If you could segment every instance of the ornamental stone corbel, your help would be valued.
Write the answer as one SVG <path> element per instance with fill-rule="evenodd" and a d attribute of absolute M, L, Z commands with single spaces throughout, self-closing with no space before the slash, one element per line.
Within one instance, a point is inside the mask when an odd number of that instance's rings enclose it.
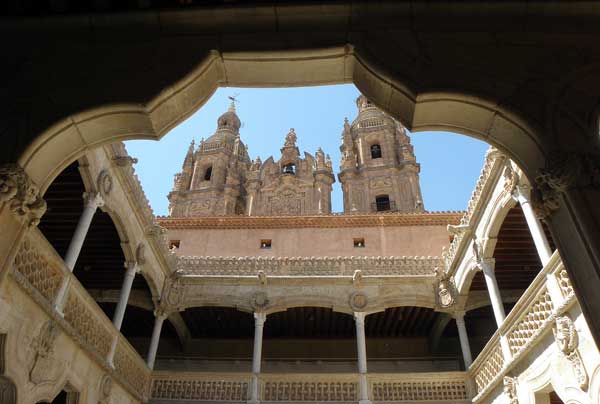
<path fill-rule="evenodd" d="M 503 392 L 507 399 L 508 404 L 519 404 L 517 392 L 517 377 L 505 376 L 503 379 Z"/>
<path fill-rule="evenodd" d="M 145 248 L 146 248 L 144 243 L 140 242 L 137 247 L 135 253 L 136 261 L 139 266 L 143 266 L 146 262 Z"/>
<path fill-rule="evenodd" d="M 589 378 L 578 349 L 578 335 L 573 320 L 566 315 L 562 316 L 556 317 L 553 331 L 556 343 L 563 356 L 570 364 L 575 374 L 578 383 L 581 389 L 586 391 L 589 383 Z"/>
<path fill-rule="evenodd" d="M 359 269 L 358 269 L 354 271 L 352 279 L 353 283 L 354 288 L 358 288 L 362 286 L 363 275 L 361 270 Z"/>
<path fill-rule="evenodd" d="M 0 167 L 0 206 L 7 204 L 12 212 L 14 213 L 29 226 L 33 226 L 37 225 L 47 208 L 46 202 L 42 199 L 39 189 L 20 166 L 16 164 L 6 164 Z"/>
<path fill-rule="evenodd" d="M 447 227 L 447 231 L 454 236 L 463 235 L 467 233 L 471 230 L 471 226 L 468 224 L 462 224 L 454 225 L 448 224 Z"/>
<path fill-rule="evenodd" d="M 458 293 L 454 280 L 441 268 L 435 268 L 435 282 L 433 286 L 434 290 L 436 305 L 436 310 L 443 311 L 448 309 L 454 305 L 457 301 Z"/>
<path fill-rule="evenodd" d="M 532 195 L 532 205 L 539 218 L 544 219 L 548 217 L 552 214 L 560 207 L 563 195 L 569 188 L 592 188 L 596 189 L 600 188 L 600 157 L 590 153 L 554 153 L 548 160 L 546 168 L 540 170 L 539 174 L 535 179 L 535 186 Z"/>
<path fill-rule="evenodd" d="M 264 287 L 267 286 L 267 282 L 268 282 L 267 278 L 267 274 L 263 270 L 259 270 L 257 273 L 257 278 L 260 285 Z"/>

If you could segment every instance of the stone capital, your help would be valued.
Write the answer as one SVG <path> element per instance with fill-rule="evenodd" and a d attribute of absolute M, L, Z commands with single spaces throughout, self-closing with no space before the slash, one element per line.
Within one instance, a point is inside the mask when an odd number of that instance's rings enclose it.
<path fill-rule="evenodd" d="M 264 312 L 254 312 L 255 326 L 260 326 L 261 328 L 264 324 L 267 318 L 267 314 Z"/>
<path fill-rule="evenodd" d="M 95 208 L 93 209 L 104 206 L 104 200 L 99 192 L 86 192 L 83 194 L 84 204 L 86 207 Z"/>
<path fill-rule="evenodd" d="M 127 272 L 131 272 L 135 274 L 137 274 L 141 272 L 141 268 L 137 261 L 126 261 L 124 264 L 124 266 Z"/>
<path fill-rule="evenodd" d="M 354 312 L 353 315 L 356 323 L 360 324 L 363 326 L 364 326 L 366 314 L 365 312 Z"/>

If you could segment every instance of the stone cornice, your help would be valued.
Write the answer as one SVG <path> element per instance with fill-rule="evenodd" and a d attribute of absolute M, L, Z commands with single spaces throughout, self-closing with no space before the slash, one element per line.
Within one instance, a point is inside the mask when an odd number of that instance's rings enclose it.
<path fill-rule="evenodd" d="M 409 226 L 445 226 L 449 224 L 458 224 L 464 212 L 432 212 L 405 214 L 390 213 L 386 214 L 348 214 L 326 215 L 288 216 L 232 216 L 188 217 L 158 217 L 158 223 L 168 229 L 238 229 L 307 228 L 331 228 L 364 227 Z"/>

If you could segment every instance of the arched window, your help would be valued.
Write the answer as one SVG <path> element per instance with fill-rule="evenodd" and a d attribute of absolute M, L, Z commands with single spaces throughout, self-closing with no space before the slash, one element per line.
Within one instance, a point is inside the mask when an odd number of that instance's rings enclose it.
<path fill-rule="evenodd" d="M 285 165 L 284 165 L 282 169 L 282 173 L 284 174 L 288 174 L 295 175 L 295 173 L 296 167 L 294 163 L 289 163 Z"/>
<path fill-rule="evenodd" d="M 376 196 L 376 201 L 375 203 L 376 207 L 376 211 L 387 211 L 391 210 L 391 206 L 389 196 L 387 195 Z"/>
<path fill-rule="evenodd" d="M 210 181 L 212 173 L 212 166 L 209 166 L 206 170 L 204 176 L 204 181 Z"/>
<path fill-rule="evenodd" d="M 371 158 L 373 159 L 377 159 L 382 157 L 382 153 L 381 148 L 379 144 L 374 144 L 370 146 L 371 154 Z"/>

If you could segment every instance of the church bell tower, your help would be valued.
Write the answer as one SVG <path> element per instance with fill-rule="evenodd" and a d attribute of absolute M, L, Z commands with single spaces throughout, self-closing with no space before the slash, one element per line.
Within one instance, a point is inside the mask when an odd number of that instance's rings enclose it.
<path fill-rule="evenodd" d="M 412 145 L 404 127 L 394 119 L 373 105 L 364 95 L 357 98 L 358 116 L 351 124 L 345 120 L 340 149 L 342 154 L 340 172 L 338 176 L 344 195 L 344 213 L 395 212 L 410 213 L 424 210 L 419 180 L 420 165 L 416 161 Z"/>

